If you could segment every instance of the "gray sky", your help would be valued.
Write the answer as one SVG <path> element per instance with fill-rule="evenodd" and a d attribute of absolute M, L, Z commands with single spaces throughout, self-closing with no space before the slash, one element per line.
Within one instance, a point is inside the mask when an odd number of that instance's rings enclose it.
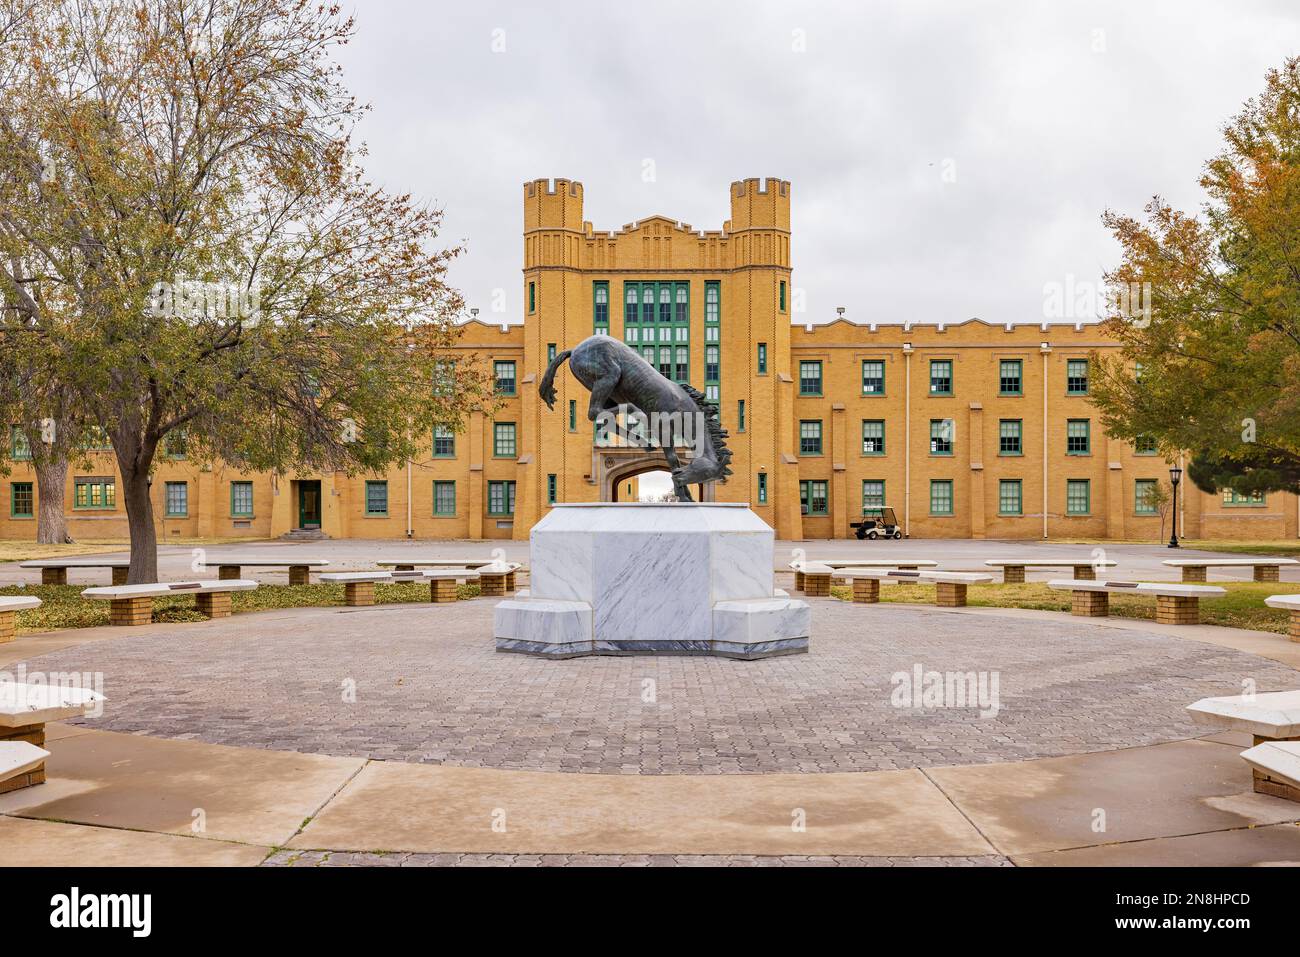
<path fill-rule="evenodd" d="M 839 3 L 691 2 L 436 3 L 413 0 L 360 0 L 355 6 L 359 36 L 341 55 L 350 89 L 375 109 L 361 130 L 373 179 L 443 205 L 447 238 L 469 243 L 451 278 L 485 317 L 521 320 L 521 184 L 529 178 L 567 176 L 585 183 L 586 218 L 603 230 L 659 213 L 714 230 L 728 217 L 728 183 L 746 177 L 778 176 L 792 181 L 794 288 L 803 292 L 807 319 L 824 322 L 840 304 L 861 321 L 1041 321 L 1046 283 L 1093 282 L 1118 258 L 1116 246 L 1099 222 L 1105 207 L 1134 212 L 1155 192 L 1186 208 L 1200 205 L 1199 171 L 1220 145 L 1220 126 L 1263 85 L 1264 72 L 1300 50 L 1300 12 L 1294 0 L 1221 2 L 905 2 Z"/>

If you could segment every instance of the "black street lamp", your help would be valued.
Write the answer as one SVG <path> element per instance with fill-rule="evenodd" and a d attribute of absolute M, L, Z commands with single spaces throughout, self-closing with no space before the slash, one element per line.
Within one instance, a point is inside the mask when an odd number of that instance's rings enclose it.
<path fill-rule="evenodd" d="M 1171 522 L 1171 536 L 1168 544 L 1169 548 L 1180 548 L 1177 533 L 1178 505 L 1178 487 L 1180 483 L 1183 471 L 1179 466 L 1170 467 L 1169 475 L 1173 492 L 1172 499 Z"/>

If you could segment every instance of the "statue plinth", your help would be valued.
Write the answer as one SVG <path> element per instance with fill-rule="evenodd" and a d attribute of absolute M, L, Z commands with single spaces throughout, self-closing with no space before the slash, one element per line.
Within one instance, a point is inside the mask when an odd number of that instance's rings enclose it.
<path fill-rule="evenodd" d="M 774 532 L 743 503 L 585 503 L 554 506 L 531 531 L 528 592 L 496 605 L 494 620 L 497 650 L 561 658 L 589 655 L 711 655 L 749 659 L 808 651 L 811 617 L 809 604 L 774 590 Z"/>

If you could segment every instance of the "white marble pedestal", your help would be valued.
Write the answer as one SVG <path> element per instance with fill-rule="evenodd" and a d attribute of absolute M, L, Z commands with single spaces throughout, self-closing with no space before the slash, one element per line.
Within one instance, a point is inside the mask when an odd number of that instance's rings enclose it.
<path fill-rule="evenodd" d="M 577 503 L 555 506 L 531 531 L 528 594 L 498 603 L 494 611 L 496 650 L 562 658 L 593 654 L 702 654 L 749 659 L 808 651 L 811 615 L 809 604 L 774 590 L 774 532 L 743 503 Z"/>

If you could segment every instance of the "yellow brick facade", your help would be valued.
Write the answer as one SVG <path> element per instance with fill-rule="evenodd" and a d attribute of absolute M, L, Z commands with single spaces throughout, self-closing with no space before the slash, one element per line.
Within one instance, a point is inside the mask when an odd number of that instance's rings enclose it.
<path fill-rule="evenodd" d="M 250 474 L 168 458 L 161 461 L 152 487 L 160 539 L 281 536 L 311 519 L 330 537 L 524 539 L 550 503 L 636 497 L 638 471 L 663 467 L 637 451 L 595 449 L 585 389 L 562 367 L 554 411 L 539 400 L 536 384 L 554 351 L 570 348 L 600 328 L 640 349 L 653 359 L 686 360 L 686 379 L 699 389 L 715 388 L 733 456 L 731 478 L 711 491 L 719 501 L 746 502 L 785 539 L 846 538 L 863 511 L 865 490 L 879 490 L 913 537 L 1157 539 L 1161 520 L 1137 511 L 1137 480 L 1168 480 L 1168 462 L 1108 438 L 1088 397 L 1069 390 L 1070 364 L 1115 347 L 1095 326 L 1055 323 L 858 323 L 840 319 L 827 324 L 794 323 L 789 182 L 773 179 L 736 181 L 730 188 L 730 220 L 708 232 L 657 215 L 606 233 L 584 220 L 582 184 L 558 178 L 524 184 L 523 322 L 468 322 L 456 347 L 496 363 L 514 363 L 515 388 L 496 412 L 474 414 L 451 446 L 382 475 Z M 1298 497 L 1276 492 L 1260 503 L 1230 505 L 1182 484 L 1180 535 L 1206 538 L 1277 539 L 1297 537 Z M 65 498 L 72 536 L 79 539 L 123 537 L 127 526 L 121 502 L 93 501 L 91 479 L 116 480 L 111 453 L 100 452 L 70 469 Z M 30 470 L 19 461 L 3 480 L 8 507 L 0 516 L 0 538 L 33 539 L 36 519 L 20 514 L 35 492 Z M 866 449 L 863 422 L 882 423 L 883 453 Z M 1019 423 L 1020 453 L 1003 451 L 1003 423 Z M 1009 395 L 1003 388 L 1003 362 L 1019 363 L 1019 390 Z M 950 371 L 950 391 L 933 390 L 932 361 Z M 879 390 L 864 390 L 864 362 L 883 372 Z M 808 389 L 800 370 L 820 370 L 820 390 Z M 932 447 L 932 421 L 952 445 Z M 811 509 L 801 503 L 801 483 L 808 483 Z M 706 379 L 706 368 L 721 370 L 716 383 Z"/>

